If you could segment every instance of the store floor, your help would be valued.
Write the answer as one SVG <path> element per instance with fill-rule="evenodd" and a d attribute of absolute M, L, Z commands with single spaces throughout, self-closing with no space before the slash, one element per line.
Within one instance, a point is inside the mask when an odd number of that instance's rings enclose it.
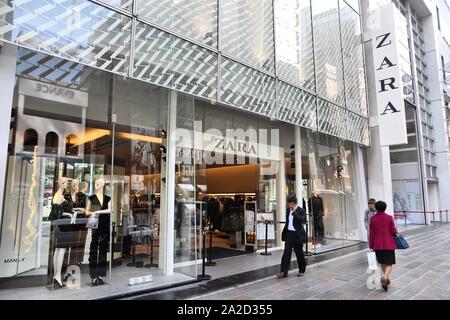
<path fill-rule="evenodd" d="M 167 286 L 172 284 L 194 280 L 193 278 L 182 274 L 176 273 L 170 276 L 164 276 L 161 270 L 155 268 L 147 269 L 130 268 L 125 265 L 113 268 L 112 278 L 110 281 L 108 276 L 104 279 L 109 285 L 94 287 L 90 286 L 90 280 L 88 274 L 82 274 L 81 289 L 69 289 L 65 288 L 59 289 L 49 289 L 46 287 L 38 287 L 14 289 L 6 289 L 0 290 L 0 300 L 32 300 L 36 299 L 43 300 L 88 300 L 105 298 L 111 295 L 120 295 L 143 290 L 150 290 L 157 287 Z M 153 281 L 149 283 L 140 285 L 132 286 L 128 286 L 128 279 L 132 277 L 142 276 L 144 275 L 153 275 Z"/>

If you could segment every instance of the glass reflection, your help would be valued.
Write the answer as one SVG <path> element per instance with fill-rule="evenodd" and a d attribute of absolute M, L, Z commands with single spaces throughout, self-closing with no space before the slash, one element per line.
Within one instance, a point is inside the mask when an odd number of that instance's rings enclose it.
<path fill-rule="evenodd" d="M 152 22 L 168 28 L 212 47 L 217 47 L 217 0 L 137 0 L 138 15 Z"/>
<path fill-rule="evenodd" d="M 222 1 L 221 8 L 221 47 L 223 51 L 247 63 L 272 73 L 274 72 L 274 48 L 273 25 L 273 12 L 271 0 L 250 1 L 236 0 Z"/>
<path fill-rule="evenodd" d="M 340 34 L 339 15 L 338 4 L 338 0 L 331 0 L 329 1 L 312 1 L 313 24 L 315 51 L 317 79 L 317 92 L 323 95 L 332 101 L 340 105 L 345 105 L 343 66 Z"/>
<path fill-rule="evenodd" d="M 306 88 L 315 92 L 314 60 L 311 17 L 311 8 L 309 0 L 295 0 L 291 1 L 275 0 L 275 23 L 277 51 L 277 74 L 288 81 Z"/>

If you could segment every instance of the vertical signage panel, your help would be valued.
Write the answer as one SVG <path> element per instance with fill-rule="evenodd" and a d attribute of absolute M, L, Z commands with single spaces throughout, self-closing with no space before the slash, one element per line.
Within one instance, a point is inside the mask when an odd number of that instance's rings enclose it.
<path fill-rule="evenodd" d="M 390 146 L 408 144 L 407 135 L 405 109 L 403 94 L 403 89 L 398 48 L 398 42 L 396 32 L 396 27 L 394 10 L 396 9 L 391 1 L 389 4 L 377 8 L 373 13 L 380 18 L 375 20 L 381 22 L 372 28 L 373 34 L 373 42 L 374 70 L 376 87 L 377 105 L 380 129 L 380 142 L 382 146 Z"/>

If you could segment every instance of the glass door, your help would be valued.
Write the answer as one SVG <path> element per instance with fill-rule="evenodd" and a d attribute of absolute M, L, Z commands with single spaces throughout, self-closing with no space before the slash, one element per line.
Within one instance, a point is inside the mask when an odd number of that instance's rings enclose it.
<path fill-rule="evenodd" d="M 168 100 L 168 90 L 151 86 L 136 80 L 114 76 L 114 105 L 113 109 L 116 119 L 113 132 L 114 136 L 114 147 L 112 155 L 113 174 L 111 175 L 113 212 L 111 220 L 111 273 L 114 284 L 111 288 L 111 294 L 117 294 L 125 290 L 146 289 L 156 286 L 155 283 L 164 283 L 165 277 L 160 267 L 161 242 L 160 221 L 163 214 L 161 207 L 161 200 L 164 196 L 162 185 L 162 167 L 166 156 L 163 142 L 167 132 Z"/>
<path fill-rule="evenodd" d="M 266 244 L 266 232 L 267 234 L 267 248 L 273 248 L 277 246 L 277 231 L 278 227 L 277 223 L 280 219 L 284 219 L 284 212 L 280 214 L 277 210 L 277 178 L 280 179 L 280 169 L 279 171 L 280 161 L 274 160 L 264 160 L 260 159 L 260 163 L 258 167 L 257 177 L 258 181 L 258 189 L 256 195 L 257 204 L 256 225 L 257 250 L 265 250 Z M 268 224 L 266 227 L 266 220 Z"/>
<path fill-rule="evenodd" d="M 198 261 L 202 258 L 203 248 L 203 235 L 208 225 L 206 203 L 198 196 L 199 192 L 204 191 L 203 185 L 204 181 L 200 183 L 197 180 L 197 174 L 203 174 L 202 168 L 203 162 L 201 155 L 194 142 L 195 134 L 195 111 L 194 98 L 191 96 L 173 93 L 172 98 L 177 100 L 172 102 L 172 106 L 177 110 L 171 110 L 171 115 L 176 123 L 175 168 L 175 189 L 166 191 L 175 193 L 174 200 L 174 254 L 173 259 L 175 272 L 190 278 L 197 278 L 198 274 Z M 166 214 L 173 214 L 169 212 Z"/>
<path fill-rule="evenodd" d="M 315 254 L 339 248 L 343 245 L 342 239 L 344 238 L 344 214 L 345 210 L 344 205 L 344 195 L 341 178 L 338 169 L 341 161 L 339 148 L 337 139 L 332 137 L 317 133 L 308 133 L 308 157 L 310 178 L 307 182 L 308 198 L 307 205 L 310 221 L 309 225 L 310 229 L 310 235 L 312 239 L 311 252 Z"/>

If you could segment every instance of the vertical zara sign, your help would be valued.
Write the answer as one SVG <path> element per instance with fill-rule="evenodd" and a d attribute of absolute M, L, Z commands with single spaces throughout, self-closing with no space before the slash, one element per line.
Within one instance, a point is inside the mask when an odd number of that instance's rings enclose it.
<path fill-rule="evenodd" d="M 390 146 L 408 144 L 407 136 L 406 121 L 403 93 L 403 88 L 400 65 L 397 36 L 396 35 L 395 8 L 393 3 L 390 2 L 376 9 L 373 14 L 378 15 L 380 23 L 372 28 L 373 36 L 373 50 L 376 86 L 377 106 L 379 120 L 380 142 L 381 146 Z"/>

